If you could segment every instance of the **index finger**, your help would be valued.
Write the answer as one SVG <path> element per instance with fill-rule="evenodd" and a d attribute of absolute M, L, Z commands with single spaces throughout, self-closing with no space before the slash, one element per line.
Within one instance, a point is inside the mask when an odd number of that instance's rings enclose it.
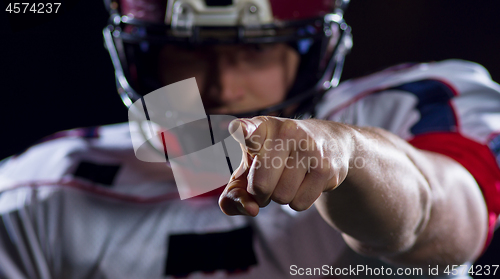
<path fill-rule="evenodd" d="M 234 138 L 239 142 L 247 153 L 253 156 L 257 154 L 261 149 L 264 143 L 267 136 L 267 126 L 265 122 L 265 118 L 259 117 L 255 117 L 251 119 L 243 118 L 233 120 L 229 125 L 229 129 Z M 235 133 L 240 127 L 243 132 L 243 138 L 241 138 Z"/>
<path fill-rule="evenodd" d="M 219 205 L 222 211 L 227 215 L 243 215 L 256 216 L 259 211 L 259 206 L 253 198 L 247 191 L 247 184 L 248 186 L 247 176 L 250 168 L 245 166 L 243 159 L 241 164 L 231 177 L 224 191 L 221 195 L 219 199 Z"/>

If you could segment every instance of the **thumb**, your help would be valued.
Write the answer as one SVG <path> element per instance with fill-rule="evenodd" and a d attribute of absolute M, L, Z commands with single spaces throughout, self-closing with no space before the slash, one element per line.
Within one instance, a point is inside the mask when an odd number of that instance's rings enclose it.
<path fill-rule="evenodd" d="M 256 216 L 259 211 L 259 206 L 253 198 L 247 191 L 248 180 L 247 179 L 249 168 L 246 168 L 244 163 L 242 162 L 231 178 L 222 194 L 219 199 L 219 205 L 222 211 L 227 215 L 239 215 Z"/>

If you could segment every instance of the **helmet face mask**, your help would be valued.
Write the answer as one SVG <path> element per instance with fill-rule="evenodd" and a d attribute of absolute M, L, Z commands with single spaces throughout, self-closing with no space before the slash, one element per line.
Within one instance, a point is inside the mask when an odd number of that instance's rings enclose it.
<path fill-rule="evenodd" d="M 244 48 L 257 49 L 275 44 L 286 44 L 299 54 L 300 62 L 295 80 L 282 103 L 254 111 L 245 112 L 236 116 L 247 117 L 265 114 L 280 114 L 287 107 L 299 105 L 294 114 L 313 113 L 312 108 L 321 98 L 325 91 L 338 84 L 344 58 L 350 49 L 352 44 L 349 26 L 343 20 L 341 6 L 349 1 L 308 1 L 307 5 L 317 3 L 329 3 L 331 7 L 318 6 L 314 12 L 306 11 L 301 14 L 292 9 L 276 12 L 277 5 L 297 4 L 299 9 L 304 6 L 304 2 L 296 0 L 257 0 L 253 1 L 239 0 L 123 0 L 119 3 L 106 1 L 110 11 L 110 24 L 103 30 L 106 46 L 114 64 L 118 90 L 124 102 L 127 106 L 148 93 L 166 85 L 159 72 L 159 63 L 162 50 L 168 45 L 194 53 L 210 53 L 210 49 L 222 45 L 238 46 Z M 286 17 L 288 11 L 290 19 L 277 19 Z M 169 79 L 170 83 L 179 81 Z M 227 6 L 209 6 L 223 4 Z M 331 9 L 336 5 L 337 10 Z"/>

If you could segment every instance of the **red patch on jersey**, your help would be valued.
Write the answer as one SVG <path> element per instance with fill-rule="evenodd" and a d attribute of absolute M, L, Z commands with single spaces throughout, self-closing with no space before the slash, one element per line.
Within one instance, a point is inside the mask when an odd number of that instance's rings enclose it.
<path fill-rule="evenodd" d="M 489 228 L 488 237 L 485 245 L 485 249 L 491 241 L 495 227 L 496 220 L 500 212 L 500 170 L 498 166 L 494 155 L 487 145 L 482 144 L 467 138 L 457 133 L 430 133 L 417 136 L 408 142 L 417 148 L 442 154 L 452 158 L 466 168 L 474 177 L 481 189 L 488 209 Z"/>

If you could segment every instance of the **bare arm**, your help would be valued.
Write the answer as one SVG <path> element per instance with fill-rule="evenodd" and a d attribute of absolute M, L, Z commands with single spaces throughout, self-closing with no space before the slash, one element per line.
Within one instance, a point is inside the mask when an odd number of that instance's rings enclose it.
<path fill-rule="evenodd" d="M 475 259 L 480 253 L 485 241 L 487 227 L 486 208 L 478 186 L 468 171 L 455 161 L 443 155 L 416 149 L 400 138 L 386 131 L 375 128 L 360 128 L 345 126 L 357 146 L 369 148 L 356 148 L 352 156 L 359 159 L 357 164 L 352 164 L 345 179 L 339 187 L 322 195 L 315 203 L 325 220 L 342 232 L 345 240 L 355 251 L 368 255 L 379 256 L 390 262 L 400 264 L 426 266 L 430 264 L 439 264 L 443 266 L 450 264 L 458 264 Z"/>
<path fill-rule="evenodd" d="M 415 266 L 458 264 L 475 259 L 479 254 L 484 243 L 487 229 L 486 207 L 478 186 L 470 174 L 459 164 L 448 157 L 416 149 L 395 135 L 377 128 L 362 128 L 321 120 L 293 120 L 270 117 L 258 117 L 245 121 L 245 160 L 230 181 L 219 201 L 222 210 L 229 215 L 242 214 L 257 215 L 260 207 L 264 207 L 271 201 L 289 205 L 296 210 L 305 210 L 315 203 L 324 220 L 343 233 L 344 240 L 358 253 L 378 257 L 392 263 Z M 309 165 L 304 169 L 300 166 L 277 168 L 262 168 L 265 157 L 272 158 L 315 158 L 327 164 Z M 276 139 L 291 140 L 312 139 L 304 145 L 295 146 L 287 145 L 285 151 L 272 149 Z M 251 140 L 251 136 L 257 136 L 258 140 Z"/>

